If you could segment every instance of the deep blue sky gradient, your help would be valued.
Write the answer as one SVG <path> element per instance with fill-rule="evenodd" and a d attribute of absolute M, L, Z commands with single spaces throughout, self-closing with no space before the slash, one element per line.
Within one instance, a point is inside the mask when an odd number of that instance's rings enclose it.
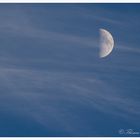
<path fill-rule="evenodd" d="M 129 129 L 140 132 L 140 42 L 140 4 L 0 4 L 0 136 L 140 136 L 140 135 L 119 134 L 120 129 L 128 130 Z M 100 27 L 106 29 L 112 33 L 115 41 L 115 46 L 112 52 L 108 57 L 101 59 L 98 57 L 99 49 L 99 31 Z"/>

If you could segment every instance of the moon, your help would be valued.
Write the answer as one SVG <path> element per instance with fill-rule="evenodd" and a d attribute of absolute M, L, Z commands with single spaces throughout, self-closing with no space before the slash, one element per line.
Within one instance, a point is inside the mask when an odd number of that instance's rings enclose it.
<path fill-rule="evenodd" d="M 99 47 L 100 45 L 99 57 L 102 58 L 103 58 L 109 55 L 112 51 L 114 47 L 114 42 L 113 37 L 110 32 L 104 29 L 100 29 L 100 43 Z"/>

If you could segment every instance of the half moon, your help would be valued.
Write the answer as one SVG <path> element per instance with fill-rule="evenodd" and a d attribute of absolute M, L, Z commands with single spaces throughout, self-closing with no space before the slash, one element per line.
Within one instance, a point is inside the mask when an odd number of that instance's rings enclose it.
<path fill-rule="evenodd" d="M 114 45 L 114 41 L 112 36 L 111 33 L 104 29 L 100 29 L 100 49 L 99 54 L 100 58 L 106 57 L 107 56 L 112 52 Z"/>

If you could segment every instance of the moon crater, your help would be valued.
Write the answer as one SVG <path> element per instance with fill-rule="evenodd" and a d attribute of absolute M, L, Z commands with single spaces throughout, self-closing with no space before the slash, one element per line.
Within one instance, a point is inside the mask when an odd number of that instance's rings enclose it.
<path fill-rule="evenodd" d="M 104 29 L 100 29 L 100 49 L 99 54 L 100 58 L 106 57 L 107 56 L 112 52 L 114 45 L 114 41 L 112 36 L 111 33 Z"/>

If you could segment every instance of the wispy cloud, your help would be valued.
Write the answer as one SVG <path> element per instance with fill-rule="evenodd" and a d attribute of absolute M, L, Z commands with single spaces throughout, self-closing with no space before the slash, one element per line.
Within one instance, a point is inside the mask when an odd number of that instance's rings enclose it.
<path fill-rule="evenodd" d="M 8 45 L 4 42 L 6 44 L 3 48 L 4 52 L 0 57 L 0 80 L 1 100 L 0 104 L 9 111 L 18 116 L 17 114 L 21 114 L 27 118 L 32 120 L 36 123 L 48 130 L 56 131 L 60 130 L 64 132 L 65 131 L 70 134 L 73 134 L 82 130 L 86 127 L 88 131 L 89 131 L 96 135 L 97 133 L 96 127 L 102 118 L 101 114 L 112 117 L 112 118 L 116 116 L 120 119 L 125 121 L 138 120 L 140 115 L 139 111 L 139 102 L 127 93 L 134 89 L 128 90 L 129 88 L 125 82 L 128 81 L 130 85 L 132 80 L 137 76 L 131 77 L 134 73 L 139 71 L 139 67 L 126 64 L 126 62 L 132 64 L 134 60 L 128 62 L 120 57 L 116 58 L 114 54 L 111 59 L 109 58 L 102 60 L 94 56 L 98 47 L 98 38 L 91 35 L 87 36 L 82 36 L 72 33 L 56 31 L 48 28 L 40 28 L 34 25 L 33 21 L 23 12 L 19 14 L 21 15 L 14 18 L 7 18 L 0 22 L 1 36 L 2 38 L 4 34 L 10 43 Z M 121 23 L 117 20 L 96 14 L 81 12 L 79 10 L 78 17 L 86 18 L 92 20 L 98 20 L 98 21 L 117 25 Z M 138 48 L 132 48 L 131 46 L 125 47 L 117 45 L 115 47 L 118 52 L 124 51 L 127 55 L 131 53 L 135 54 L 140 52 Z M 16 44 L 21 37 L 27 44 L 22 43 Z M 50 49 L 41 49 L 43 42 L 45 47 Z M 134 84 L 131 88 L 138 89 Z M 11 49 L 17 44 L 17 48 Z M 135 121 L 134 126 L 138 123 Z M 70 10 L 68 14 L 72 14 Z M 16 37 L 16 41 L 12 38 Z M 17 17 L 20 17 L 19 22 Z M 136 63 L 138 66 L 138 59 Z M 27 19 L 23 23 L 24 19 Z M 125 75 L 128 78 L 124 78 Z M 100 115 L 96 117 L 96 114 Z M 95 122 L 93 118 L 95 116 Z M 17 13 L 19 9 L 15 12 Z M 66 13 L 60 11 L 64 14 Z M 28 56 L 28 51 L 30 52 Z M 28 46 L 29 39 L 30 41 Z"/>
<path fill-rule="evenodd" d="M 138 120 L 140 114 L 137 110 L 139 107 L 139 103 L 128 97 L 124 99 L 123 95 L 120 94 L 115 87 L 112 87 L 112 85 L 102 80 L 98 79 L 96 73 L 93 78 L 89 77 L 85 75 L 68 73 L 41 71 L 36 70 L 20 69 L 6 69 L 1 68 L 0 80 L 3 86 L 8 88 L 10 92 L 6 93 L 12 98 L 8 101 L 12 103 L 7 104 L 7 109 L 12 110 L 17 113 L 21 113 L 26 116 L 33 119 L 35 121 L 48 128 L 48 126 L 53 129 L 53 123 L 57 124 L 59 128 L 63 130 L 72 132 L 79 129 L 80 125 L 77 127 L 73 128 L 74 123 L 76 123 L 77 118 L 81 117 L 76 112 L 78 108 L 74 110 L 75 106 L 82 106 L 78 109 L 82 109 L 82 107 L 89 109 L 94 112 L 94 110 L 108 114 L 120 117 L 123 119 L 133 120 L 134 118 Z M 14 108 L 18 100 L 22 101 L 17 105 L 19 106 Z M 22 102 L 24 101 L 24 106 L 21 111 Z M 67 105 L 63 106 L 64 103 L 67 103 Z M 80 124 L 79 120 L 77 123 Z M 82 122 L 86 124 L 86 122 Z"/>

